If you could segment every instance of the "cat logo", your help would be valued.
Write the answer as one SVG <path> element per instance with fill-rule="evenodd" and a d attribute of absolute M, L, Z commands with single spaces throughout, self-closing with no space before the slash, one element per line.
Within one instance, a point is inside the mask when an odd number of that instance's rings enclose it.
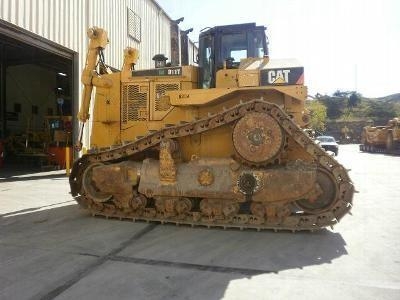
<path fill-rule="evenodd" d="M 288 69 L 286 69 L 281 70 L 269 70 L 268 73 L 268 83 L 271 84 L 284 84 L 289 83 L 289 76 L 290 70 Z"/>

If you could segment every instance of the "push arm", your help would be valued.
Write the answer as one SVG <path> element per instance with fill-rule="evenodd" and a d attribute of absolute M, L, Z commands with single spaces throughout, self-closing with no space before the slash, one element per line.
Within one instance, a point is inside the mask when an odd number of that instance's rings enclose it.
<path fill-rule="evenodd" d="M 80 122 L 84 123 L 88 120 L 89 116 L 89 111 L 92 89 L 93 91 L 93 81 L 95 69 L 99 58 L 100 51 L 104 49 L 108 42 L 107 33 L 104 29 L 93 27 L 88 30 L 87 34 L 90 40 L 87 55 L 85 67 L 82 72 L 81 82 L 84 84 L 81 106 L 78 114 L 78 118 Z"/>

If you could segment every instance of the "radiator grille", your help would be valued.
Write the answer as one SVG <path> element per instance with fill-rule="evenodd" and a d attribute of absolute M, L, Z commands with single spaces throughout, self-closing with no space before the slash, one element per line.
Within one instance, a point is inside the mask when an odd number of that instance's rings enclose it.
<path fill-rule="evenodd" d="M 160 97 L 164 95 L 166 91 L 180 90 L 180 84 L 178 83 L 164 83 L 162 84 L 156 84 L 155 89 L 155 111 L 165 111 L 169 110 L 170 106 L 169 104 L 167 105 L 164 103 L 160 103 Z"/>
<path fill-rule="evenodd" d="M 122 115 L 122 122 L 126 123 L 129 121 L 139 121 L 146 120 L 147 116 L 147 92 L 140 92 L 140 85 L 125 85 L 122 89 L 122 107 L 121 111 Z"/>

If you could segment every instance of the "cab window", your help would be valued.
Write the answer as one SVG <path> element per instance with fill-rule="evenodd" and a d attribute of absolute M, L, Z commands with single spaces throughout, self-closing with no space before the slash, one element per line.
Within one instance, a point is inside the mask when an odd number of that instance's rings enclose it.
<path fill-rule="evenodd" d="M 246 31 L 241 33 L 224 34 L 221 41 L 222 49 L 222 55 L 224 59 L 233 59 L 233 62 L 239 63 L 241 59 L 248 57 L 248 47 L 246 35 Z"/>

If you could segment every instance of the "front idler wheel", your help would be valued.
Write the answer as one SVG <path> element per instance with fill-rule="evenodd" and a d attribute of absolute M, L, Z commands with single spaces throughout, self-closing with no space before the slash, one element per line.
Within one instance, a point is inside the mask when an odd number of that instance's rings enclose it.
<path fill-rule="evenodd" d="M 323 212 L 330 209 L 336 201 L 338 188 L 335 180 L 333 176 L 325 169 L 320 168 L 317 170 L 316 185 L 313 196 L 312 194 L 308 199 L 304 199 L 296 201 L 296 205 L 302 210 L 307 213 L 316 213 Z"/>
<path fill-rule="evenodd" d="M 101 192 L 92 179 L 93 169 L 97 167 L 103 166 L 105 164 L 99 163 L 95 163 L 90 165 L 89 166 L 84 172 L 83 175 L 82 186 L 85 194 L 94 201 L 98 203 L 101 203 L 106 202 L 111 199 L 112 195 L 111 195 Z"/>

